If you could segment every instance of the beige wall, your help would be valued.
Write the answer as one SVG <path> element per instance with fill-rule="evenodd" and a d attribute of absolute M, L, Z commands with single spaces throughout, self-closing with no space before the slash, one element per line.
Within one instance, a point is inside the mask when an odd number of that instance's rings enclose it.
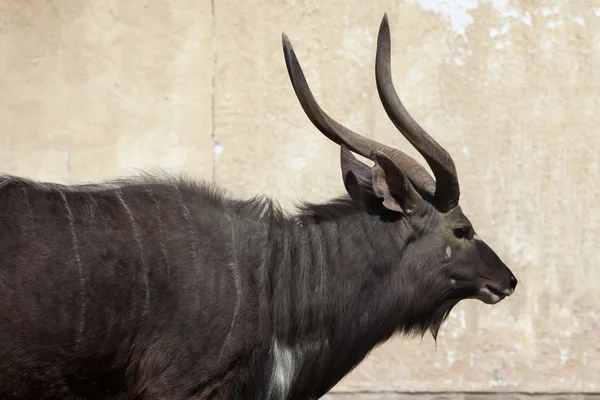
<path fill-rule="evenodd" d="M 281 31 L 288 33 L 317 98 L 330 114 L 349 127 L 417 155 L 387 119 L 376 94 L 373 69 L 376 34 L 383 12 L 388 12 L 392 33 L 392 61 L 396 86 L 409 110 L 454 156 L 462 186 L 462 204 L 482 237 L 492 245 L 521 280 L 514 296 L 493 307 L 465 300 L 451 313 L 436 346 L 432 339 L 396 339 L 379 348 L 338 387 L 337 391 L 600 391 L 600 288 L 600 131 L 600 3 L 591 1 L 431 0 L 292 0 L 278 1 L 190 0 L 152 1 L 148 0 L 72 1 L 0 0 L 0 171 L 39 179 L 70 182 L 122 176 L 140 169 L 182 171 L 199 178 L 213 179 L 240 196 L 263 193 L 278 197 L 286 208 L 296 199 L 321 200 L 342 193 L 338 147 L 324 138 L 303 114 L 288 79 L 281 47 Z"/>

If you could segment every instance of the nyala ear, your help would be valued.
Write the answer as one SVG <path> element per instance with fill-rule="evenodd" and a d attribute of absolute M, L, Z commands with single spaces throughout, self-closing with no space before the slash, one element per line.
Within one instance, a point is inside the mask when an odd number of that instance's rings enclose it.
<path fill-rule="evenodd" d="M 353 200 L 359 202 L 365 202 L 367 194 L 372 191 L 371 186 L 371 171 L 368 166 L 357 159 L 343 143 L 341 146 L 341 166 L 344 185 L 348 193 Z"/>
<path fill-rule="evenodd" d="M 373 151 L 370 158 L 376 163 L 371 169 L 372 184 L 375 195 L 383 200 L 383 205 L 389 210 L 403 213 L 409 215 L 414 212 L 422 201 L 422 199 L 402 170 L 389 158 L 384 154 L 378 151 Z"/>

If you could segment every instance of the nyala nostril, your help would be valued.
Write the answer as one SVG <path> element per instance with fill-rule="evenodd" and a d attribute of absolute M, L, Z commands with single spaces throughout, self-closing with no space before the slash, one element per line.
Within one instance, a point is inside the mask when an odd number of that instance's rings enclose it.
<path fill-rule="evenodd" d="M 518 282 L 515 276 L 513 275 L 511 275 L 510 279 L 510 283 L 513 290 L 516 288 Z"/>

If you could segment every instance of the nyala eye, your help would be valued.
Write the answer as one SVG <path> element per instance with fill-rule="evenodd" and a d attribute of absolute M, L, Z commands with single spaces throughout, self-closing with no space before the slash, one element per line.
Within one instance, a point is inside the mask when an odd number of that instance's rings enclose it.
<path fill-rule="evenodd" d="M 468 227 L 466 227 L 462 226 L 464 227 L 455 228 L 453 231 L 455 236 L 460 239 L 466 238 L 468 237 L 470 232 L 470 228 Z"/>

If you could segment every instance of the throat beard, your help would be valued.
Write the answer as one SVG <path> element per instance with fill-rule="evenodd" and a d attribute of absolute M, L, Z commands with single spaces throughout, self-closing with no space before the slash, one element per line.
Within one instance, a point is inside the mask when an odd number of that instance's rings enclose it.
<path fill-rule="evenodd" d="M 437 344 L 437 337 L 442 324 L 447 318 L 450 313 L 454 307 L 460 301 L 457 299 L 446 299 L 437 307 L 433 310 L 429 324 L 428 329 L 432 335 L 432 336 Z"/>

